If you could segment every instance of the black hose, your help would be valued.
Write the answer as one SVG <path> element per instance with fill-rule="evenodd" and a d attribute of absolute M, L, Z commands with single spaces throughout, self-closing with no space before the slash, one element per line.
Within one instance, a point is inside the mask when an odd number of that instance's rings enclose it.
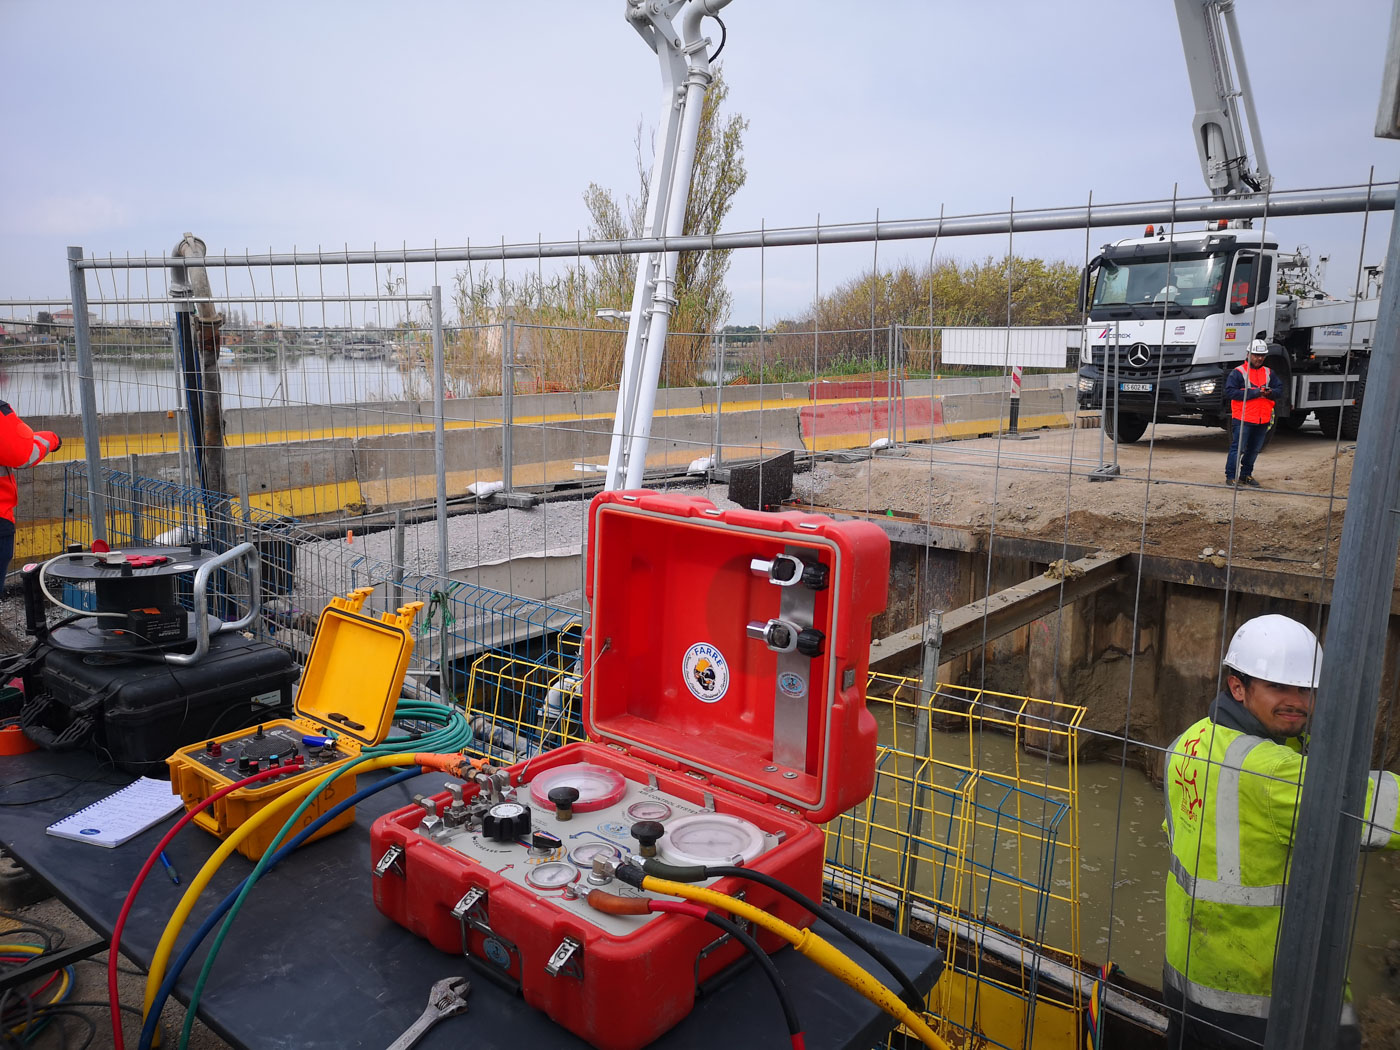
<path fill-rule="evenodd" d="M 775 990 L 783 1011 L 789 1034 L 795 1036 L 802 1032 L 796 1012 L 783 979 L 772 960 L 751 935 L 735 922 L 710 911 L 705 916 L 706 921 L 722 930 L 743 945 L 763 970 Z"/>

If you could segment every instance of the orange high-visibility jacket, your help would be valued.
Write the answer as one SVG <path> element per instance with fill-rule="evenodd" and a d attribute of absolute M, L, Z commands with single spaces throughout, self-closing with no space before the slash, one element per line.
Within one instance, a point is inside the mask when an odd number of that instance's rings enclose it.
<path fill-rule="evenodd" d="M 62 442 L 51 432 L 34 432 L 13 410 L 7 402 L 0 401 L 0 516 L 13 522 L 18 498 L 14 469 L 34 466 Z"/>

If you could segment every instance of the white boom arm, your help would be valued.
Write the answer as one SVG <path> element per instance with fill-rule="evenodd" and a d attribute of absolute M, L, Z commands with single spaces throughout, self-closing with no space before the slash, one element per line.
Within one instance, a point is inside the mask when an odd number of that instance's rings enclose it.
<path fill-rule="evenodd" d="M 731 0 L 627 0 L 626 17 L 659 58 L 663 83 L 662 134 L 654 163 L 642 237 L 679 237 L 683 229 L 705 92 L 712 80 L 709 62 L 709 41 L 699 33 L 702 19 L 724 8 Z M 663 252 L 640 256 L 628 326 L 605 488 L 611 490 L 641 486 L 658 382 L 671 311 L 676 303 L 674 284 L 679 253 Z M 679 11 L 681 30 L 676 32 L 674 17 Z"/>
<path fill-rule="evenodd" d="M 1174 0 L 1191 88 L 1196 107 L 1193 130 L 1207 186 L 1214 197 L 1245 196 L 1268 191 L 1271 182 L 1234 12 L 1234 0 Z M 1257 168 L 1251 169 L 1250 154 L 1240 113 L 1242 99 Z M 1230 53 L 1224 47 L 1228 30 Z"/>

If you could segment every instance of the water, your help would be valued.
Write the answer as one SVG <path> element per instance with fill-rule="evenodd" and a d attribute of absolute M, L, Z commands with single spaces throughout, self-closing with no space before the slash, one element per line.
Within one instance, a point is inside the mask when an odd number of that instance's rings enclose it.
<path fill-rule="evenodd" d="M 369 360 L 288 351 L 219 364 L 225 409 L 311 404 L 343 404 L 431 397 L 431 379 L 422 368 L 407 368 L 392 358 Z M 168 411 L 180 408 L 181 397 L 174 365 L 155 357 L 116 359 L 97 358 L 94 363 L 95 392 L 98 414 Z M 76 362 L 32 361 L 0 365 L 0 396 L 24 416 L 80 414 L 81 408 Z"/>

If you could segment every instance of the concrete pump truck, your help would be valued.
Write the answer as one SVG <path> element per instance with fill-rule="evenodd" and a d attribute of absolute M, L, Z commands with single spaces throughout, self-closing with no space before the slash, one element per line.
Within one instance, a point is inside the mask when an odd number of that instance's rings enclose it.
<path fill-rule="evenodd" d="M 1276 230 L 1245 220 L 1218 220 L 1191 232 L 1148 226 L 1143 236 L 1106 245 L 1085 269 L 1080 300 L 1088 319 L 1078 375 L 1078 404 L 1083 409 L 1103 409 L 1105 429 L 1119 442 L 1137 441 L 1153 421 L 1229 427 L 1230 410 L 1223 396 L 1228 372 L 1243 361 L 1253 338 L 1269 342 L 1268 366 L 1282 379 L 1286 397 L 1276 405 L 1275 424 L 1297 430 L 1313 412 L 1327 436 L 1355 440 L 1379 298 L 1331 299 L 1321 291 L 1319 275 L 1301 251 L 1280 252 Z M 1216 201 L 1266 197 L 1271 184 L 1231 0 L 1174 0 L 1196 111 L 1192 126 L 1205 179 Z M 1246 144 L 1240 101 L 1248 120 L 1253 160 Z"/>

